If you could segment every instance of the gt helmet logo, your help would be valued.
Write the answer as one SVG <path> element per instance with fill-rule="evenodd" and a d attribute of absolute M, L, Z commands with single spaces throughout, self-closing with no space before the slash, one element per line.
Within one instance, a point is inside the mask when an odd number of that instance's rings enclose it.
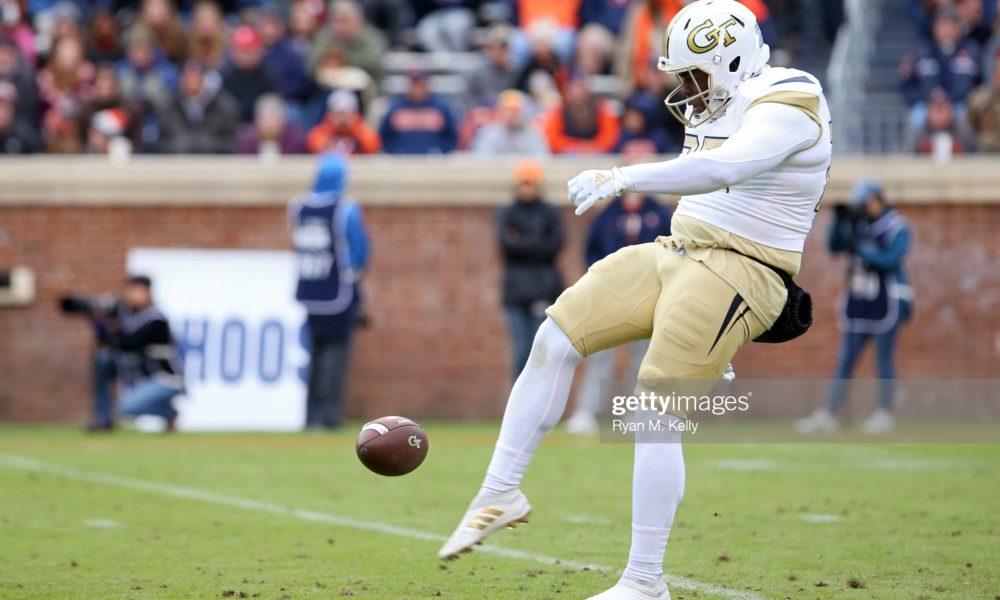
<path fill-rule="evenodd" d="M 714 27 L 714 23 L 710 20 L 706 20 L 705 22 L 691 30 L 687 40 L 689 49 L 696 54 L 703 54 L 717 47 L 722 36 L 723 38 L 723 45 L 727 47 L 736 42 L 736 40 L 729 32 L 729 28 L 742 24 L 734 17 L 726 21 L 721 25 L 707 32 L 705 36 L 707 44 L 703 45 L 698 42 L 697 37 L 701 32 Z"/>

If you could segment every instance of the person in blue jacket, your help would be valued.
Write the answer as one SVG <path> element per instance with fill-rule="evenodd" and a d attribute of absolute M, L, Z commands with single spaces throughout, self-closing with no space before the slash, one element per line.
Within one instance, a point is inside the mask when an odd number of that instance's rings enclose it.
<path fill-rule="evenodd" d="M 458 142 L 457 122 L 450 106 L 444 99 L 432 94 L 429 85 L 427 72 L 414 70 L 409 74 L 410 84 L 406 94 L 393 100 L 381 124 L 379 131 L 385 153 L 393 154 L 443 154 L 452 152 L 456 149 Z"/>
<path fill-rule="evenodd" d="M 369 244 L 360 206 L 344 194 L 347 184 L 347 163 L 342 156 L 330 154 L 321 157 L 319 172 L 311 193 L 289 202 L 289 221 L 294 249 L 298 257 L 298 278 L 296 298 L 307 311 L 306 329 L 311 347 L 307 386 L 306 429 L 333 429 L 342 425 L 342 409 L 354 328 L 361 300 L 360 282 L 368 262 Z"/>
<path fill-rule="evenodd" d="M 867 433 L 886 433 L 894 428 L 894 420 L 892 415 L 895 371 L 894 353 L 901 325 L 912 316 L 913 292 L 904 268 L 904 260 L 913 243 L 910 225 L 886 200 L 882 186 L 877 181 L 863 180 L 855 185 L 851 207 L 839 206 L 829 236 L 829 250 L 834 254 L 846 254 L 849 258 L 846 288 L 840 302 L 840 325 L 843 335 L 834 379 L 824 405 L 810 416 L 799 421 L 798 429 L 805 433 L 836 430 L 838 426 L 837 415 L 843 405 L 847 385 L 861 352 L 869 342 L 874 341 L 877 368 L 880 381 L 878 409 L 861 425 Z"/>
<path fill-rule="evenodd" d="M 585 259 L 588 267 L 620 249 L 627 246 L 653 242 L 658 236 L 670 236 L 671 210 L 651 197 L 636 193 L 628 193 L 615 199 L 592 222 L 585 251 Z M 566 422 L 567 432 L 577 434 L 590 434 L 597 431 L 601 392 L 613 376 L 615 357 L 615 348 L 591 354 L 588 358 L 588 365 L 576 399 L 574 412 Z M 630 385 L 636 381 L 640 364 L 649 346 L 649 340 L 639 340 L 626 346 L 629 356 L 629 379 Z"/>

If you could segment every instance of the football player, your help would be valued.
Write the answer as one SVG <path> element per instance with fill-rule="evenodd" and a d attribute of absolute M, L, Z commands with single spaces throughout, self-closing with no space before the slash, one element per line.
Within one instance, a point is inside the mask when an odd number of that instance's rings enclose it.
<path fill-rule="evenodd" d="M 817 79 L 801 70 L 768 67 L 769 51 L 752 12 L 735 0 L 700 0 L 682 9 L 669 25 L 658 67 L 678 78 L 679 87 L 664 100 L 671 111 L 687 127 L 683 155 L 669 161 L 582 172 L 568 183 L 569 199 L 579 215 L 600 201 L 628 191 L 682 196 L 672 222 L 672 235 L 648 244 L 627 247 L 598 262 L 548 309 L 525 368 L 513 387 L 486 477 L 454 533 L 439 551 L 440 558 L 453 558 L 495 531 L 526 520 L 532 508 L 519 485 L 545 433 L 556 424 L 564 410 L 575 368 L 584 356 L 637 339 L 650 338 L 650 348 L 642 361 L 636 391 L 660 393 L 674 381 L 704 381 L 711 387 L 741 346 L 777 328 L 801 263 L 803 247 L 826 184 L 832 149 L 829 109 Z M 637 436 L 634 452 L 632 538 L 628 564 L 616 585 L 593 599 L 670 599 L 661 566 L 675 513 L 682 496 L 685 476 L 679 432 L 663 443 L 645 443 Z"/>

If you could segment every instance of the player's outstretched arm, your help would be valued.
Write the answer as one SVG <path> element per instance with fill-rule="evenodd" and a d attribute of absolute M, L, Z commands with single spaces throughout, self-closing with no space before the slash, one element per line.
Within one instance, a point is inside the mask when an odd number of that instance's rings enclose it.
<path fill-rule="evenodd" d="M 747 111 L 737 132 L 717 148 L 680 156 L 669 161 L 641 164 L 604 170 L 587 170 L 569 181 L 569 201 L 577 207 L 576 213 L 581 214 L 598 201 L 629 191 L 686 195 L 707 193 L 744 182 L 774 168 L 790 156 L 815 144 L 822 132 L 819 125 L 801 109 L 789 105 L 774 103 L 763 103 Z"/>

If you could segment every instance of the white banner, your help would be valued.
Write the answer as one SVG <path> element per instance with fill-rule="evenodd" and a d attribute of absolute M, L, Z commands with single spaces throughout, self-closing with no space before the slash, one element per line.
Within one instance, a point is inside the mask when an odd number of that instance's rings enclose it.
<path fill-rule="evenodd" d="M 178 427 L 183 430 L 298 430 L 304 426 L 305 402 L 305 375 L 309 357 L 301 336 L 306 313 L 294 299 L 295 258 L 292 252 L 269 251 L 134 248 L 126 260 L 129 273 L 151 276 L 154 300 L 168 318 L 174 336 L 184 355 L 186 396 L 178 400 Z"/>

